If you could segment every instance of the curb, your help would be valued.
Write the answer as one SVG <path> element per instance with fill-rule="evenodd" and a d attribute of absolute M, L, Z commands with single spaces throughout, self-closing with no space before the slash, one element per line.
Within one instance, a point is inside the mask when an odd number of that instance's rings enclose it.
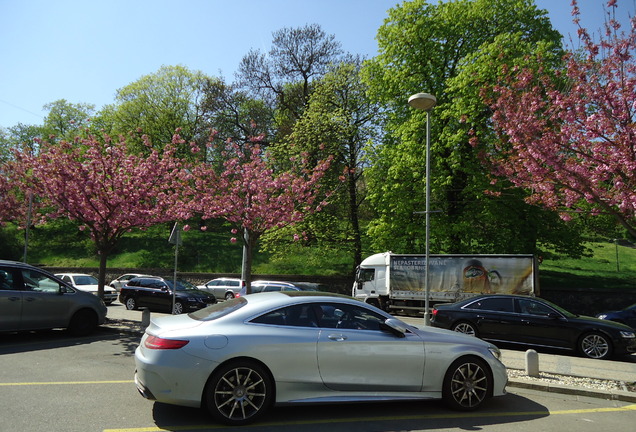
<path fill-rule="evenodd" d="M 636 393 L 632 392 L 615 390 L 598 390 L 582 387 L 558 385 L 559 384 L 548 384 L 531 382 L 517 379 L 509 379 L 508 382 L 507 387 L 521 388 L 560 394 L 589 397 L 602 399 L 636 403 Z"/>

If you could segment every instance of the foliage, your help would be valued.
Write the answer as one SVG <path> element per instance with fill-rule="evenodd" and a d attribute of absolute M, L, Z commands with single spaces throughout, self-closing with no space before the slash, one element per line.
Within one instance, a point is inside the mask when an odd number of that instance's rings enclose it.
<path fill-rule="evenodd" d="M 267 164 L 268 157 L 258 143 L 258 138 L 253 141 L 240 145 L 231 142 L 226 144 L 224 156 L 228 157 L 223 164 L 223 172 L 216 173 L 213 166 L 203 163 L 192 167 L 193 185 L 189 192 L 190 200 L 187 207 L 192 213 L 201 215 L 202 219 L 215 219 L 220 218 L 232 224 L 235 235 L 240 233 L 244 247 L 243 277 L 249 285 L 250 280 L 253 249 L 259 239 L 266 231 L 291 225 L 303 220 L 306 214 L 320 210 L 325 204 L 321 194 L 320 181 L 331 162 L 330 157 L 311 167 L 305 159 L 296 160 L 293 168 L 286 171 L 276 172 Z M 199 151 L 198 147 L 193 147 L 194 152 Z"/>
<path fill-rule="evenodd" d="M 200 106 L 203 96 L 203 89 L 209 78 L 199 71 L 191 71 L 183 66 L 162 66 L 157 72 L 142 77 L 138 80 L 118 90 L 116 94 L 116 103 L 105 108 L 97 122 L 113 136 L 120 135 L 129 136 L 129 146 L 139 151 L 148 151 L 144 146 L 144 136 L 149 137 L 150 141 L 158 148 L 170 143 L 177 128 L 186 142 L 196 141 L 203 144 L 207 136 Z M 190 156 L 188 147 L 178 149 L 177 155 Z"/>
<path fill-rule="evenodd" d="M 620 25 L 614 18 L 606 23 L 605 37 L 595 43 L 586 30 L 580 27 L 579 34 L 584 46 L 585 56 L 571 53 L 566 57 L 565 71 L 554 76 L 549 69 L 513 68 L 502 85 L 495 87 L 496 98 L 492 103 L 496 128 L 503 141 L 484 157 L 494 160 L 494 175 L 506 177 L 515 186 L 532 190 L 527 201 L 562 213 L 563 219 L 571 219 L 570 211 L 583 211 L 582 203 L 591 204 L 591 214 L 606 213 L 612 215 L 632 236 L 636 236 L 636 131 L 636 64 L 633 57 L 636 52 L 636 19 L 632 20 L 631 33 L 619 34 Z M 615 10 L 617 1 L 610 1 L 607 5 Z M 574 13 L 578 22 L 578 10 L 574 1 Z"/>
<path fill-rule="evenodd" d="M 309 216 L 313 229 L 305 230 L 309 235 L 321 241 L 321 247 L 329 247 L 328 243 L 340 240 L 336 247 L 351 250 L 353 268 L 362 260 L 362 245 L 359 215 L 359 209 L 365 198 L 364 185 L 362 181 L 365 165 L 365 148 L 380 134 L 373 121 L 379 115 L 377 105 L 371 103 L 366 96 L 366 86 L 360 81 L 359 72 L 361 61 L 354 57 L 336 65 L 320 80 L 316 82 L 314 90 L 310 97 L 308 106 L 300 119 L 295 123 L 292 133 L 283 141 L 272 146 L 272 152 L 279 164 L 290 158 L 298 157 L 306 152 L 315 160 L 331 155 L 335 158 L 323 181 L 335 192 L 330 199 L 331 205 L 318 214 Z M 340 220 L 346 221 L 347 224 L 336 223 Z M 282 242 L 279 247 L 286 248 Z"/>
<path fill-rule="evenodd" d="M 430 5 L 424 1 L 406 2 L 389 11 L 389 17 L 378 31 L 379 55 L 366 63 L 364 73 L 372 96 L 382 104 L 387 116 L 384 143 L 372 156 L 368 173 L 369 197 L 378 214 L 368 228 L 376 250 L 389 250 L 413 253 L 424 251 L 424 218 L 416 213 L 425 210 L 425 144 L 426 114 L 409 108 L 405 102 L 410 94 L 426 91 L 436 96 L 439 104 L 431 111 L 431 211 L 436 211 L 431 217 L 431 249 L 443 253 L 533 253 L 539 241 L 561 242 L 561 237 L 551 236 L 546 221 L 552 218 L 523 204 L 524 191 L 509 191 L 502 197 L 484 193 L 490 187 L 490 180 L 470 142 L 470 125 L 478 125 L 485 141 L 489 140 L 489 110 L 480 97 L 478 90 L 481 84 L 497 80 L 497 66 L 536 51 L 558 50 L 560 35 L 551 26 L 546 12 L 538 10 L 530 0 L 464 0 Z M 508 46 L 518 42 L 522 43 L 518 52 Z"/>
<path fill-rule="evenodd" d="M 341 52 L 341 47 L 333 35 L 328 35 L 315 23 L 298 28 L 284 28 L 273 33 L 272 46 L 268 53 L 264 54 L 257 50 L 252 50 L 241 60 L 238 73 L 239 84 L 248 89 L 255 95 L 265 101 L 270 101 L 271 106 L 276 110 L 277 125 L 280 136 L 285 136 L 294 124 L 301 116 L 308 103 L 314 81 L 322 77 L 330 64 L 336 62 Z"/>
<path fill-rule="evenodd" d="M 157 150 L 151 149 L 149 156 L 129 155 L 126 140 L 114 141 L 106 135 L 102 141 L 91 136 L 72 143 L 65 141 L 55 144 L 44 144 L 39 154 L 35 156 L 25 152 L 17 153 L 16 173 L 24 184 L 23 188 L 31 191 L 45 203 L 50 206 L 42 216 L 53 218 L 64 216 L 79 223 L 79 229 L 88 232 L 100 257 L 99 291 L 102 296 L 107 257 L 124 234 L 134 228 L 143 228 L 162 222 L 179 218 L 180 181 L 183 173 L 179 161 L 174 158 L 175 146 L 167 145 L 160 156 Z M 147 147 L 152 148 L 150 143 L 146 142 Z"/>

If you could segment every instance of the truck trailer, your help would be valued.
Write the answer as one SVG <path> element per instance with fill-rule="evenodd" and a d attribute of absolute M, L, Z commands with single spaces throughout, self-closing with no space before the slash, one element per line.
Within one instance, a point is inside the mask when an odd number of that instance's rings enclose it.
<path fill-rule="evenodd" d="M 494 293 L 512 293 L 532 296 L 539 295 L 538 270 L 536 257 L 530 254 L 522 255 L 490 255 L 430 254 L 429 259 L 429 306 L 439 303 L 459 301 L 479 294 Z M 362 261 L 357 269 L 352 291 L 352 296 L 387 311 L 396 310 L 423 312 L 426 298 L 426 256 L 419 254 L 396 254 L 387 252 L 372 255 Z"/>

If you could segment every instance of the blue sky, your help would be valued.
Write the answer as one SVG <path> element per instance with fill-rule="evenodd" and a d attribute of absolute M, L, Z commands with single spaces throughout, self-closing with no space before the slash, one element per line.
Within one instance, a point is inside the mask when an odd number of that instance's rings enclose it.
<path fill-rule="evenodd" d="M 316 22 L 329 34 L 333 34 L 346 51 L 371 57 L 377 53 L 376 33 L 386 17 L 388 9 L 400 2 L 393 0 L 80 0 L 0 0 L 0 128 L 18 124 L 41 124 L 44 116 L 43 105 L 61 99 L 74 103 L 91 103 L 98 109 L 114 100 L 115 91 L 147 74 L 156 72 L 162 65 L 182 65 L 212 76 L 223 76 L 231 82 L 242 57 L 251 49 L 270 50 L 272 32 L 285 27 L 297 27 Z M 570 0 L 536 0 L 537 6 L 547 10 L 555 28 L 568 38 L 576 38 L 576 30 L 571 21 Z M 603 22 L 603 6 L 606 0 L 580 0 L 584 23 L 589 29 L 599 29 Z M 618 0 L 621 22 L 626 24 L 629 16 L 634 14 L 635 0 Z"/>

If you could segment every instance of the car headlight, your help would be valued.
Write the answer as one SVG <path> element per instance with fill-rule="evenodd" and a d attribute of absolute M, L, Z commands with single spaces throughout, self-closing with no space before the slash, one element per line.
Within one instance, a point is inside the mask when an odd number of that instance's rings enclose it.
<path fill-rule="evenodd" d="M 621 331 L 620 333 L 623 338 L 632 339 L 635 337 L 635 333 L 634 332 L 626 331 Z"/>
<path fill-rule="evenodd" d="M 607 314 L 600 314 L 596 316 L 598 317 L 596 318 L 601 319 L 605 319 L 607 318 Z"/>
<path fill-rule="evenodd" d="M 499 349 L 496 346 L 492 345 L 488 348 L 491 353 L 497 360 L 501 360 L 501 353 Z"/>

